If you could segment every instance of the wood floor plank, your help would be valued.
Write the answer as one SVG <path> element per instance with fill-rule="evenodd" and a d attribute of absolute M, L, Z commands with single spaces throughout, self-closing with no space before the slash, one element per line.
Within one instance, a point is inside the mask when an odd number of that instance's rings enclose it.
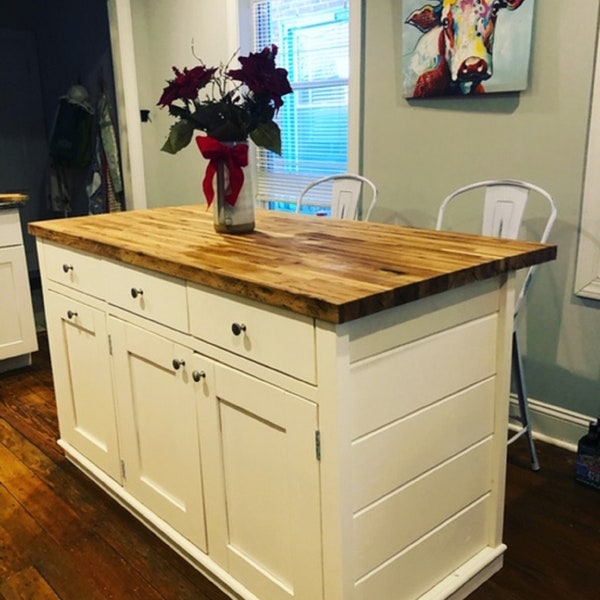
<path fill-rule="evenodd" d="M 30 563 L 31 550 L 43 534 L 42 530 L 29 515 L 19 502 L 8 492 L 4 485 L 0 485 L 0 582 L 8 578 L 11 574 L 16 573 L 27 567 Z"/>
<path fill-rule="evenodd" d="M 3 594 L 6 600 L 61 600 L 40 574 L 34 567 L 28 567 L 16 573 L 0 584 L 0 590 Z"/>
<path fill-rule="evenodd" d="M 76 509 L 65 502 L 24 464 L 15 460 L 14 456 L 4 445 L 0 445 L 0 479 L 9 492 L 25 507 L 29 513 L 51 538 L 59 544 L 70 546 L 77 537 L 80 530 L 80 517 Z"/>
<path fill-rule="evenodd" d="M 111 594 L 110 590 L 100 589 L 94 580 L 90 579 L 83 570 L 81 562 L 74 559 L 69 549 L 57 544 L 47 536 L 43 536 L 31 550 L 31 563 L 50 586 L 61 600 L 81 599 L 90 600 L 105 600 L 110 597 L 117 598 Z"/>
<path fill-rule="evenodd" d="M 27 438 L 4 419 L 0 417 L 0 443 L 13 453 L 17 459 L 25 465 L 44 481 L 48 479 L 52 471 L 56 470 L 57 462 L 40 450 L 39 447 L 31 443 Z M 64 457 L 60 456 L 58 465 L 64 461 Z"/>
<path fill-rule="evenodd" d="M 0 593 L 9 597 L 24 597 L 28 589 L 21 577 L 13 578 L 14 575 L 33 569 L 48 583 L 61 599 L 82 598 L 93 600 L 103 600 L 107 596 L 100 592 L 81 576 L 80 566 L 77 561 L 73 561 L 68 549 L 52 540 L 22 504 L 21 504 L 2 486 L 0 490 L 4 493 L 0 498 L 3 508 L 0 518 Z"/>
<path fill-rule="evenodd" d="M 0 380 L 0 418 L 4 419 L 42 449 L 57 462 L 64 458 L 60 449 L 56 444 L 59 434 L 54 399 L 53 390 L 44 388 L 37 379 L 35 384 L 22 389 L 19 378 L 4 374 Z"/>

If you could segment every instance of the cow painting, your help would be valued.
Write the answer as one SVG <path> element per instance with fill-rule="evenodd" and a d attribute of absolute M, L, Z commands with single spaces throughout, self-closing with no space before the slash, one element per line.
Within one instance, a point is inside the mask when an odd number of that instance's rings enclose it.
<path fill-rule="evenodd" d="M 412 51 L 404 60 L 404 92 L 406 97 L 421 98 L 435 96 L 481 94 L 488 91 L 486 84 L 494 74 L 494 41 L 500 16 L 503 11 L 517 11 L 526 1 L 533 4 L 533 0 L 441 0 L 437 2 L 420 4 L 408 14 L 405 20 L 406 25 L 417 30 L 421 34 Z M 521 58 L 521 63 L 529 60 L 529 40 L 525 47 L 527 56 Z M 524 47 L 521 39 L 520 50 Z"/>

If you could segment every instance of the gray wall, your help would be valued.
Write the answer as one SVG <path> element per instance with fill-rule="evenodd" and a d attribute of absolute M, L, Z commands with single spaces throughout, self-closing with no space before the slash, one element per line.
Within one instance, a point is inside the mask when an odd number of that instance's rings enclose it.
<path fill-rule="evenodd" d="M 373 219 L 421 227 L 433 227 L 440 201 L 455 188 L 478 179 L 513 178 L 529 180 L 548 190 L 557 201 L 559 216 L 550 241 L 558 245 L 558 261 L 538 268 L 520 330 L 524 349 L 530 397 L 589 416 L 600 416 L 600 303 L 577 298 L 573 292 L 593 69 L 598 23 L 598 0 L 579 0 L 575 3 L 558 0 L 537 0 L 535 8 L 530 83 L 527 91 L 474 98 L 448 98 L 408 101 L 401 96 L 402 21 L 400 0 L 365 0 L 365 35 L 364 173 L 376 181 L 380 189 L 381 207 Z"/>

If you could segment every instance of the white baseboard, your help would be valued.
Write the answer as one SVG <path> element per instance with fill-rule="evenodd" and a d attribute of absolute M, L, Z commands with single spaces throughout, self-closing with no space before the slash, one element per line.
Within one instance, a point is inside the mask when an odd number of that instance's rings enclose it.
<path fill-rule="evenodd" d="M 529 398 L 529 409 L 534 438 L 569 450 L 573 452 L 577 452 L 577 444 L 580 438 L 587 433 L 589 421 L 595 421 L 597 417 L 591 417 Z M 511 396 L 511 415 L 518 414 L 517 396 Z M 509 423 L 509 428 L 515 431 L 518 427 L 518 422 L 512 418 Z"/>

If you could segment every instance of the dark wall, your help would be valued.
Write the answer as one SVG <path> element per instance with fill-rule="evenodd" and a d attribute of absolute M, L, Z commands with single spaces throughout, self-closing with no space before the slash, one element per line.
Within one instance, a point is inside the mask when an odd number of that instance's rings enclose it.
<path fill-rule="evenodd" d="M 92 106 L 95 106 L 101 85 L 104 85 L 109 96 L 116 120 L 116 109 L 108 17 L 106 0 L 19 0 L 0 0 L 0 28 L 30 31 L 34 34 L 37 50 L 44 117 L 48 138 L 51 133 L 59 101 L 73 84 L 81 84 L 87 88 Z M 74 189 L 71 214 L 88 214 L 88 203 L 84 188 L 88 173 L 81 172 L 74 179 Z M 47 203 L 41 203 L 39 219 L 57 216 Z"/>

